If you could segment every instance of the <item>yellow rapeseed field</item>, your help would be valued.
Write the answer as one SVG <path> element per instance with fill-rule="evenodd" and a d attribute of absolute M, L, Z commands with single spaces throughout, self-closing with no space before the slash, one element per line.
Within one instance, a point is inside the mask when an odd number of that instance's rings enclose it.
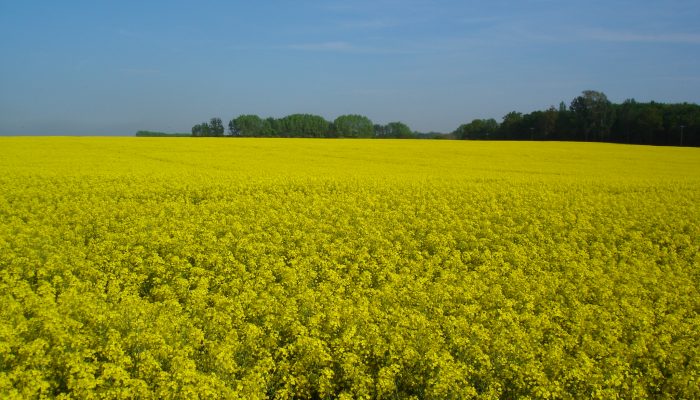
<path fill-rule="evenodd" d="M 580 143 L 469 142 L 465 141 L 178 138 L 0 138 L 0 398 L 160 399 L 425 398 L 602 398 L 700 398 L 700 149 Z"/>

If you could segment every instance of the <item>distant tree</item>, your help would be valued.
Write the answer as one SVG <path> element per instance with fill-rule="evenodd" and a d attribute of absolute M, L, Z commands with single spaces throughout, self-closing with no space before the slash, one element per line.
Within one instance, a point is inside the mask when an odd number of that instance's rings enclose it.
<path fill-rule="evenodd" d="M 263 136 L 263 133 L 268 133 L 266 129 L 267 122 L 256 115 L 240 115 L 229 122 L 229 130 L 232 136 L 245 136 L 252 137 Z"/>
<path fill-rule="evenodd" d="M 202 136 L 208 137 L 213 135 L 211 133 L 211 128 L 208 123 L 204 122 L 201 124 L 202 128 Z"/>
<path fill-rule="evenodd" d="M 384 125 L 378 124 L 374 124 L 373 129 L 374 127 L 374 136 L 378 138 L 382 138 L 386 137 L 387 133 L 387 127 Z"/>
<path fill-rule="evenodd" d="M 153 131 L 140 130 L 136 132 L 135 136 L 140 137 L 189 137 L 193 136 L 192 134 L 188 133 L 167 133 L 165 132 Z"/>
<path fill-rule="evenodd" d="M 586 90 L 571 102 L 570 109 L 576 119 L 579 132 L 583 133 L 583 138 L 585 141 L 594 140 L 606 140 L 609 138 L 610 130 L 614 122 L 614 110 L 611 103 L 604 93 L 591 90 Z"/>
<path fill-rule="evenodd" d="M 505 115 L 501 124 L 492 119 L 474 119 L 471 123 L 463 124 L 450 134 L 412 132 L 403 122 L 392 122 L 386 125 L 374 124 L 367 117 L 355 114 L 341 115 L 332 124 L 320 116 L 308 114 L 292 114 L 279 119 L 271 118 L 263 119 L 256 115 L 241 115 L 229 121 L 228 130 L 231 135 L 265 137 L 345 137 L 475 139 L 488 140 L 497 139 L 520 140 L 586 140 L 642 144 L 700 146 L 700 105 L 684 103 L 680 104 L 640 103 L 632 99 L 626 100 L 621 104 L 612 104 L 602 92 L 587 90 L 572 100 L 569 107 L 562 101 L 557 109 L 552 106 L 545 110 L 538 110 L 525 114 L 513 111 Z M 192 136 L 222 136 L 225 132 L 220 118 L 214 118 L 192 127 Z M 174 136 L 170 134 L 141 131 L 136 136 Z"/>
<path fill-rule="evenodd" d="M 439 132 L 414 132 L 415 138 L 418 139 L 454 139 L 453 135 L 450 133 L 447 134 Z"/>
<path fill-rule="evenodd" d="M 662 133 L 663 127 L 663 118 L 662 105 L 658 103 L 652 102 L 642 106 L 643 112 L 640 113 L 636 121 L 637 126 L 636 131 L 638 135 L 637 143 L 650 144 L 658 144 L 655 140 L 660 139 L 655 135 Z"/>
<path fill-rule="evenodd" d="M 553 140 L 556 131 L 558 119 L 558 111 L 552 105 L 550 108 L 544 111 L 534 111 L 523 116 L 521 127 L 521 139 L 532 140 Z"/>
<path fill-rule="evenodd" d="M 553 105 L 551 107 L 542 113 L 538 121 L 539 135 L 537 138 L 541 140 L 553 140 L 556 130 L 558 118 L 558 113 L 557 109 Z"/>
<path fill-rule="evenodd" d="M 700 105 L 684 103 L 678 104 L 665 104 L 653 102 L 645 103 L 637 102 L 633 99 L 627 99 L 622 104 L 614 105 L 616 118 L 611 133 L 611 140 L 618 142 L 661 145 L 673 145 L 696 146 L 700 145 L 695 138 L 700 126 Z"/>
<path fill-rule="evenodd" d="M 205 122 L 202 122 L 204 123 L 194 125 L 192 128 L 192 136 L 198 137 L 202 137 L 211 136 L 211 130 L 209 124 Z"/>
<path fill-rule="evenodd" d="M 331 128 L 330 123 L 320 116 L 308 114 L 292 114 L 278 120 L 278 131 L 281 136 L 290 137 L 327 137 L 330 133 Z"/>
<path fill-rule="evenodd" d="M 555 133 L 555 137 L 559 140 L 574 140 L 575 124 L 573 114 L 567 107 L 563 101 L 559 103 L 559 108 L 557 114 L 557 119 Z"/>
<path fill-rule="evenodd" d="M 503 117 L 502 123 L 500 125 L 498 131 L 498 138 L 505 139 L 516 139 L 518 135 L 518 132 L 522 130 L 523 120 L 523 116 L 521 112 L 511 111 Z"/>
<path fill-rule="evenodd" d="M 235 123 L 235 119 L 231 119 L 228 124 L 229 135 L 232 136 L 239 136 L 239 131 Z"/>
<path fill-rule="evenodd" d="M 269 117 L 265 120 L 265 124 L 263 129 L 264 131 L 263 135 L 266 136 L 276 137 L 279 136 L 279 123 L 277 119 L 270 117 Z"/>
<path fill-rule="evenodd" d="M 472 140 L 477 139 L 491 139 L 498 131 L 499 125 L 495 119 L 475 119 L 468 124 L 464 124 L 457 128 L 454 132 L 455 137 L 459 139 L 468 139 Z"/>
<path fill-rule="evenodd" d="M 341 137 L 361 137 L 368 138 L 373 136 L 374 132 L 374 126 L 371 120 L 364 116 L 353 114 L 343 115 L 336 118 L 333 124 L 336 134 Z"/>
<path fill-rule="evenodd" d="M 615 123 L 613 126 L 614 137 L 620 142 L 627 143 L 631 143 L 632 131 L 634 128 L 639 117 L 639 112 L 640 108 L 634 99 L 626 99 L 623 103 L 617 106 L 616 117 Z"/>
<path fill-rule="evenodd" d="M 676 145 L 681 143 L 685 146 L 700 146 L 700 106 L 696 104 L 683 103 L 679 104 L 670 105 L 669 110 L 670 115 L 669 120 L 665 125 L 669 133 L 670 144 Z"/>
<path fill-rule="evenodd" d="M 224 127 L 220 118 L 216 117 L 210 119 L 209 127 L 210 135 L 211 136 L 223 136 L 224 134 Z"/>
<path fill-rule="evenodd" d="M 406 124 L 396 121 L 398 122 L 391 122 L 386 125 L 385 129 L 385 133 L 386 137 L 395 138 L 412 138 L 416 136 L 410 128 Z"/>

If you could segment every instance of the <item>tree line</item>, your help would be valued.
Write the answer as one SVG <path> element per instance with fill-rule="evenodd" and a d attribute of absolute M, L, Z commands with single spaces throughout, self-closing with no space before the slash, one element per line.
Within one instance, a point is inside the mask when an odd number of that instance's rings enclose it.
<path fill-rule="evenodd" d="M 569 141 L 592 141 L 636 144 L 690 146 L 700 146 L 700 105 L 685 103 L 668 104 L 653 102 L 644 103 L 629 99 L 620 104 L 611 103 L 603 92 L 589 90 L 574 98 L 568 107 L 562 101 L 558 108 L 553 107 L 525 114 L 514 111 L 505 115 L 501 123 L 493 119 L 476 119 L 457 128 L 452 134 L 457 139 L 497 140 L 546 140 Z"/>
<path fill-rule="evenodd" d="M 135 136 L 140 137 L 191 137 L 192 135 L 188 133 L 169 133 L 157 131 L 140 130 L 136 132 Z"/>
<path fill-rule="evenodd" d="M 365 116 L 355 114 L 341 115 L 331 122 L 320 116 L 309 114 L 294 114 L 279 118 L 262 118 L 254 114 L 240 115 L 230 120 L 226 129 L 220 117 L 192 126 L 192 136 L 280 137 L 335 138 L 341 137 L 356 138 L 445 138 L 475 140 L 532 140 L 587 141 L 660 145 L 700 146 L 700 105 L 685 103 L 668 104 L 653 102 L 644 103 L 629 99 L 620 104 L 611 103 L 603 92 L 587 90 L 572 100 L 568 106 L 562 101 L 559 106 L 527 113 L 512 111 L 505 115 L 500 123 L 494 119 L 476 119 L 461 125 L 449 134 L 413 132 L 404 122 L 391 122 L 385 125 L 375 124 Z"/>
<path fill-rule="evenodd" d="M 256 115 L 248 114 L 231 119 L 226 130 L 221 119 L 216 117 L 207 122 L 200 123 L 192 127 L 192 136 L 220 136 L 255 137 L 294 137 L 317 138 L 336 138 L 340 137 L 357 138 L 414 138 L 419 135 L 413 131 L 403 122 L 392 122 L 385 125 L 375 124 L 365 116 L 355 114 L 341 115 L 331 122 L 320 116 L 309 114 L 292 114 L 279 119 L 270 117 L 264 119 Z"/>

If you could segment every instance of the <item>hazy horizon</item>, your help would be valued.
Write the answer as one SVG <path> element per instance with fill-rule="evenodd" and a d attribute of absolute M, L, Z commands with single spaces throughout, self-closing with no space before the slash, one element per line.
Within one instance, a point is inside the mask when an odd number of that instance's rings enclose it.
<path fill-rule="evenodd" d="M 376 123 L 402 121 L 417 131 L 449 132 L 474 118 L 501 118 L 511 110 L 527 112 L 569 102 L 587 88 L 604 92 L 611 101 L 700 102 L 700 3 L 689 1 L 596 1 L 584 3 L 543 1 L 529 2 L 496 1 L 485 4 L 456 1 L 363 1 L 312 1 L 268 3 L 228 2 L 120 2 L 116 3 L 72 2 L 3 2 L 0 6 L 0 48 L 5 56 L 0 66 L 0 135 L 132 135 L 138 130 L 189 132 L 192 125 L 216 116 L 226 121 L 243 113 L 277 118 L 294 113 L 314 113 L 330 120 L 342 114 L 364 114 Z"/>

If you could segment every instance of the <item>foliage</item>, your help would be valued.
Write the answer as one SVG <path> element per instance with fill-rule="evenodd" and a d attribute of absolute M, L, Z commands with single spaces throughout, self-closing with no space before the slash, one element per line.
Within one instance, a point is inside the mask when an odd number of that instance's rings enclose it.
<path fill-rule="evenodd" d="M 600 141 L 607 140 L 609 136 L 611 128 L 614 122 L 614 108 L 604 93 L 590 90 L 586 90 L 579 96 L 574 99 L 571 103 L 570 109 L 578 123 L 579 128 L 584 134 L 584 140 L 587 141 L 591 138 L 595 141 Z"/>
<path fill-rule="evenodd" d="M 280 119 L 270 117 L 265 119 L 255 115 L 240 115 L 228 122 L 230 136 L 261 137 L 307 137 L 322 138 L 335 137 L 386 138 L 410 138 L 492 140 L 530 140 L 591 141 L 636 144 L 700 146 L 700 105 L 684 103 L 680 104 L 642 103 L 629 99 L 620 104 L 612 104 L 602 92 L 587 90 L 572 100 L 569 107 L 562 101 L 557 109 L 553 105 L 545 110 L 525 114 L 513 111 L 505 115 L 500 125 L 495 119 L 475 119 L 469 123 L 460 125 L 457 129 L 449 134 L 414 132 L 403 122 L 391 122 L 386 125 L 374 124 L 367 117 L 353 114 L 339 116 L 332 124 L 320 116 L 308 114 L 293 114 Z M 192 136 L 223 136 L 224 128 L 219 118 L 212 118 L 210 122 L 195 125 L 192 129 Z"/>
<path fill-rule="evenodd" d="M 406 124 L 396 121 L 398 122 L 391 122 L 384 126 L 379 125 L 375 125 L 375 136 L 385 138 L 398 138 L 402 139 L 409 138 L 413 138 L 416 136 Z"/>
<path fill-rule="evenodd" d="M 700 351 L 700 156 L 698 149 L 626 146 L 605 144 L 370 140 L 338 141 L 323 140 L 197 139 L 165 142 L 132 138 L 0 138 L 0 398 L 211 398 L 427 398 L 699 398 Z"/>
<path fill-rule="evenodd" d="M 285 137 L 323 137 L 327 135 L 330 130 L 330 123 L 320 116 L 308 114 L 293 114 L 280 119 L 277 123 L 277 135 Z"/>
<path fill-rule="evenodd" d="M 272 128 L 270 125 L 269 121 L 262 119 L 256 115 L 241 115 L 229 121 L 229 131 L 232 136 L 249 136 L 253 137 L 258 136 L 272 136 Z"/>
<path fill-rule="evenodd" d="M 224 129 L 223 124 L 221 119 L 217 117 L 211 118 L 209 123 L 205 122 L 193 126 L 191 131 L 193 137 L 220 137 L 224 135 Z"/>
<path fill-rule="evenodd" d="M 475 119 L 470 123 L 461 125 L 454 133 L 458 139 L 487 139 L 498 131 L 498 123 L 493 119 Z"/>
<path fill-rule="evenodd" d="M 253 137 L 299 137 L 308 138 L 353 137 L 408 138 L 417 137 L 407 125 L 401 122 L 392 122 L 386 125 L 375 125 L 366 117 L 359 115 L 345 115 L 338 117 L 332 124 L 320 116 L 308 114 L 292 114 L 280 119 L 270 117 L 265 119 L 255 115 L 241 115 L 230 120 L 228 124 L 230 136 Z M 195 125 L 196 130 L 201 129 L 199 125 Z"/>
<path fill-rule="evenodd" d="M 334 120 L 333 126 L 336 134 L 341 137 L 353 137 L 368 138 L 374 136 L 374 126 L 372 122 L 369 118 L 359 115 L 351 114 L 349 115 L 341 115 Z"/>
<path fill-rule="evenodd" d="M 192 132 L 192 136 L 197 137 L 203 137 L 214 136 L 211 131 L 210 126 L 208 123 L 204 122 L 203 123 L 197 124 L 193 126 L 191 132 Z"/>
<path fill-rule="evenodd" d="M 151 131 L 140 130 L 136 132 L 135 136 L 138 137 L 188 137 L 193 136 L 189 133 L 167 133 L 163 132 Z"/>
<path fill-rule="evenodd" d="M 210 119 L 209 128 L 211 136 L 223 136 L 224 134 L 224 127 L 221 119 L 217 117 L 215 117 Z"/>
<path fill-rule="evenodd" d="M 452 133 L 458 139 L 548 140 L 571 141 L 596 141 L 620 143 L 664 145 L 700 146 L 700 105 L 684 103 L 680 104 L 642 103 L 629 99 L 620 104 L 612 104 L 604 93 L 587 90 L 572 100 L 569 108 L 562 102 L 558 109 L 553 106 L 543 111 L 536 111 L 526 114 L 514 111 L 505 115 L 501 123 L 494 129 L 492 120 L 474 120 L 472 123 L 462 125 Z M 490 124 L 488 128 L 484 126 L 486 121 Z"/>

